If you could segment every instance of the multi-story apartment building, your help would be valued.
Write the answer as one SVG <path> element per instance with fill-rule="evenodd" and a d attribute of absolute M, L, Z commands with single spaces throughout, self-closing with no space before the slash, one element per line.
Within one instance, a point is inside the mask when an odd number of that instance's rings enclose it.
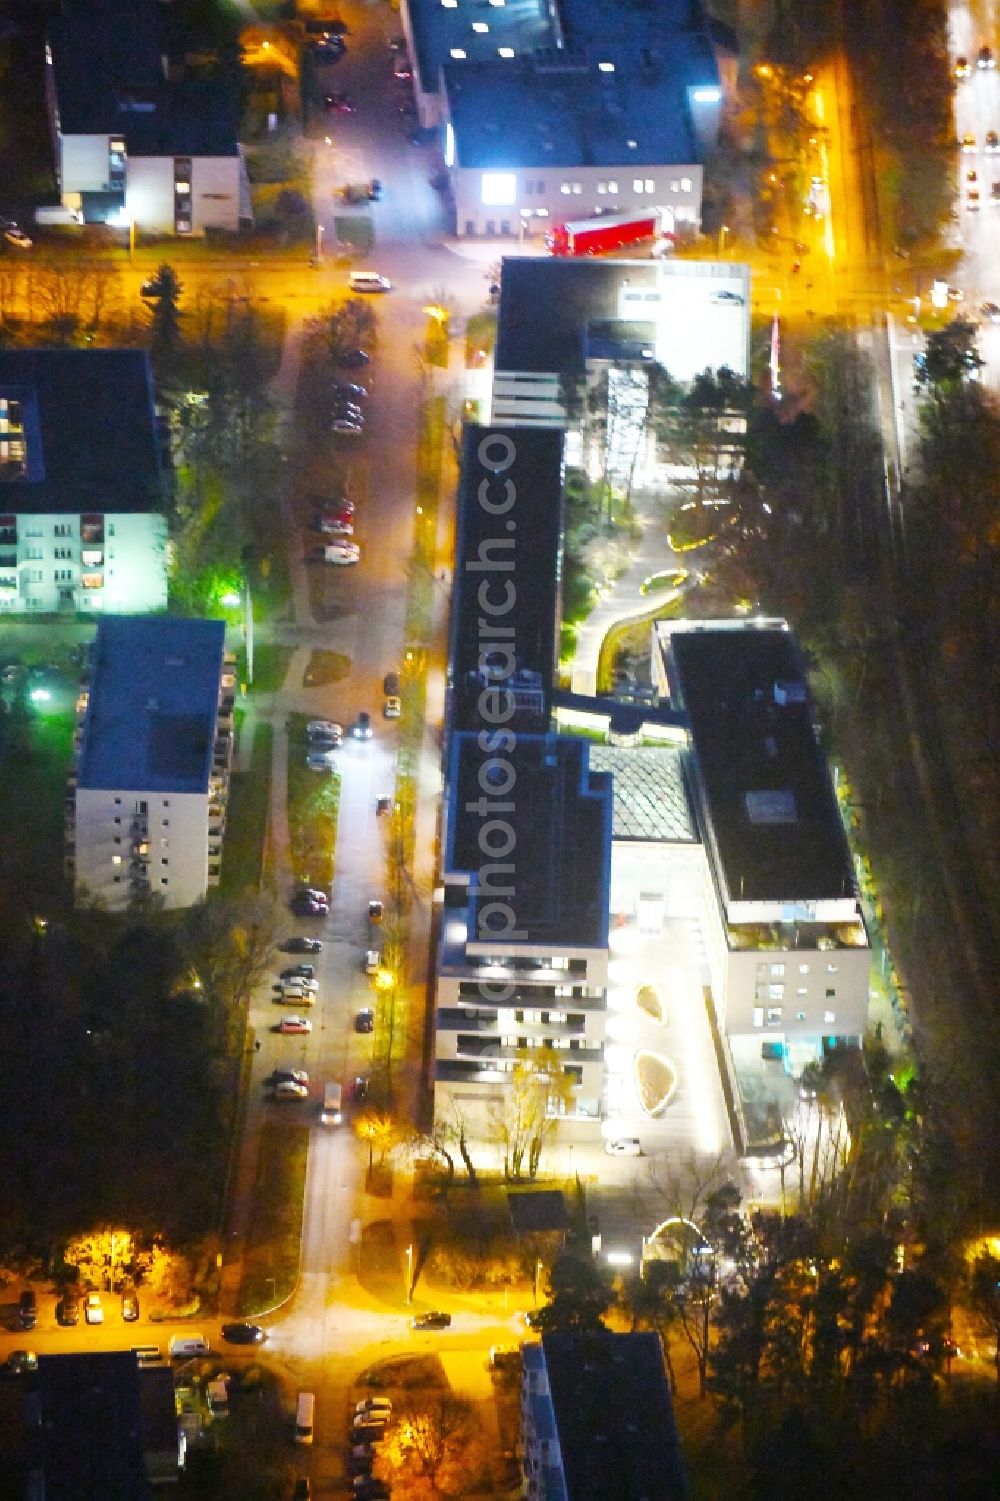
<path fill-rule="evenodd" d="M 659 1336 L 654 1333 L 614 1333 L 604 1330 L 594 1333 L 559 1331 L 545 1334 L 540 1342 L 524 1344 L 521 1404 L 523 1473 L 522 1495 L 534 1501 L 685 1501 L 688 1488 Z"/>
<path fill-rule="evenodd" d="M 141 350 L 0 349 L 0 614 L 61 612 L 126 613 L 165 609 L 167 602 L 167 523 L 164 515 L 160 457 L 148 358 Z"/>
<path fill-rule="evenodd" d="M 134 225 L 142 230 L 172 234 L 204 234 L 207 229 L 236 230 L 252 221 L 248 177 L 236 131 L 239 114 L 238 82 L 232 69 L 218 65 L 206 74 L 209 62 L 203 55 L 194 71 L 187 66 L 182 39 L 170 36 L 171 12 L 151 0 L 65 0 L 48 21 L 47 96 L 62 206 L 82 222 Z"/>
<path fill-rule="evenodd" d="M 97 900 L 112 910 L 122 910 L 138 898 L 159 897 L 168 909 L 197 903 L 219 881 L 233 740 L 233 712 L 236 685 L 234 659 L 226 654 L 223 621 L 117 617 L 101 620 L 93 649 L 89 689 L 81 697 L 82 727 L 77 766 L 67 800 L 68 873 L 74 882 L 77 899 Z"/>
<path fill-rule="evenodd" d="M 589 772 L 587 743 L 565 738 L 497 732 L 484 719 L 484 731 L 459 733 L 452 738 L 443 879 L 444 901 L 437 978 L 435 1108 L 446 1116 L 456 1104 L 474 1131 L 484 1125 L 490 1105 L 502 1099 L 518 1060 L 530 1059 L 530 1050 L 544 1046 L 559 1052 L 568 1089 L 554 1090 L 547 1100 L 550 1113 L 563 1115 L 577 1137 L 599 1137 L 604 1072 L 603 1051 L 608 959 L 608 889 L 611 843 L 611 785 L 609 776 Z"/>

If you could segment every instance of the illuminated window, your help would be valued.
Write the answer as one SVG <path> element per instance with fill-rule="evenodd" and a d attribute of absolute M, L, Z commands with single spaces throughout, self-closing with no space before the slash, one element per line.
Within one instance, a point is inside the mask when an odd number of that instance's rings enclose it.
<path fill-rule="evenodd" d="M 614 64 L 610 62 L 599 62 L 598 65 L 599 70 L 603 73 L 612 73 L 616 70 Z"/>
<path fill-rule="evenodd" d="M 502 58 L 510 59 L 514 57 L 515 53 L 514 49 L 508 46 L 502 46 L 498 48 L 498 55 Z"/>
<path fill-rule="evenodd" d="M 112 864 L 116 866 L 122 864 L 122 856 L 115 853 L 112 857 Z"/>
<path fill-rule="evenodd" d="M 809 965 L 806 963 L 799 963 L 798 970 L 799 974 L 809 974 Z"/>
<path fill-rule="evenodd" d="M 598 182 L 597 187 L 597 191 L 598 195 L 604 195 L 608 191 L 606 182 Z"/>
<path fill-rule="evenodd" d="M 452 59 L 460 60 L 466 58 L 467 54 L 465 50 L 461 48 L 452 48 L 450 51 L 450 55 Z"/>
<path fill-rule="evenodd" d="M 612 194 L 617 194 L 619 190 L 619 185 L 617 180 L 608 180 L 608 192 Z"/>
<path fill-rule="evenodd" d="M 688 177 L 681 177 L 681 190 L 685 192 L 690 192 L 692 189 L 692 179 Z"/>
<path fill-rule="evenodd" d="M 473 33 L 482 34 L 488 33 L 489 27 L 487 23 L 483 22 L 473 22 L 472 27 Z"/>
<path fill-rule="evenodd" d="M 481 180 L 481 201 L 484 205 L 497 206 L 513 205 L 517 198 L 517 179 L 515 173 L 483 173 Z"/>
<path fill-rule="evenodd" d="M 805 1022 L 807 1017 L 807 1013 L 803 1010 L 796 1013 L 796 1020 L 800 1022 Z"/>
<path fill-rule="evenodd" d="M 633 191 L 638 194 L 643 192 L 643 179 L 633 179 Z"/>
<path fill-rule="evenodd" d="M 754 1007 L 752 1014 L 752 1025 L 755 1027 L 763 1027 L 764 1019 L 763 1007 Z"/>
<path fill-rule="evenodd" d="M 578 195 L 582 194 L 582 182 L 574 182 L 572 185 L 572 191 L 574 195 Z"/>
<path fill-rule="evenodd" d="M 651 179 L 645 179 L 645 192 L 651 194 L 655 191 L 655 181 Z"/>
<path fill-rule="evenodd" d="M 835 1013 L 829 1009 L 824 1012 L 824 1024 L 828 1025 L 835 1023 Z"/>
<path fill-rule="evenodd" d="M 768 1026 L 780 1026 L 782 1023 L 782 1007 L 768 1007 L 766 1019 Z"/>
<path fill-rule="evenodd" d="M 560 184 L 560 192 L 565 195 L 569 195 L 572 191 L 570 182 L 564 182 Z"/>

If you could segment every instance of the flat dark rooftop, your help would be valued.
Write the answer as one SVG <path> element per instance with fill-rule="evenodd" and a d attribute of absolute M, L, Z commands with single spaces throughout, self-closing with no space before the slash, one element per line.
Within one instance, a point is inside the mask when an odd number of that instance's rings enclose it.
<path fill-rule="evenodd" d="M 498 372 L 581 372 L 587 356 L 587 327 L 613 324 L 619 320 L 619 296 L 625 281 L 630 287 L 657 286 L 657 266 L 651 261 L 550 259 L 539 257 L 505 257 L 502 262 L 500 307 L 494 364 Z M 622 328 L 635 329 L 630 322 Z"/>
<path fill-rule="evenodd" d="M 451 612 L 452 719 L 456 728 L 478 726 L 477 705 L 481 685 L 471 679 L 479 670 L 480 654 L 494 642 L 493 623 L 511 633 L 502 639 L 511 646 L 517 670 L 541 674 L 543 687 L 550 687 L 557 656 L 558 580 L 556 563 L 561 543 L 562 507 L 562 432 L 552 429 L 489 428 L 474 426 L 465 429 L 458 506 L 456 561 Z M 479 600 L 482 587 L 488 604 L 504 606 L 504 614 L 488 617 Z M 503 514 L 492 514 L 487 505 L 503 505 L 510 494 L 515 498 Z M 512 565 L 483 571 L 477 566 L 484 560 Z M 490 466 L 510 459 L 509 466 L 498 471 Z"/>
<path fill-rule="evenodd" d="M 686 101 L 687 76 L 681 69 L 660 64 L 655 70 L 641 69 L 637 59 L 631 68 L 600 73 L 596 57 L 590 65 L 571 72 L 548 73 L 539 71 L 531 59 L 481 62 L 449 62 L 443 70 L 459 168 L 484 170 L 545 169 L 580 166 L 616 168 L 622 171 L 645 165 L 693 165 L 700 157 Z M 707 81 L 715 82 L 713 63 Z"/>
<path fill-rule="evenodd" d="M 791 632 L 780 628 L 708 629 L 671 631 L 668 664 L 672 695 L 677 690 L 689 719 L 699 779 L 705 792 L 710 829 L 729 900 L 771 902 L 834 899 L 849 896 L 854 890 L 852 865 L 826 762 L 814 735 L 804 665 Z"/>
<path fill-rule="evenodd" d="M 221 621 L 149 617 L 108 617 L 100 621 L 93 653 L 90 698 L 85 721 L 78 784 L 80 788 L 157 792 L 198 793 L 207 791 L 212 763 L 225 627 Z"/>
<path fill-rule="evenodd" d="M 237 152 L 238 101 L 233 82 L 225 73 L 167 82 L 161 61 L 168 45 L 160 7 L 152 0 L 64 0 L 49 24 L 49 34 L 62 134 L 109 134 L 121 131 L 130 155 L 234 156 Z"/>
<path fill-rule="evenodd" d="M 151 1494 L 145 1467 L 139 1374 L 134 1355 L 128 1351 L 39 1356 L 37 1383 L 41 1407 L 39 1449 L 46 1501 L 147 1501 Z"/>
<path fill-rule="evenodd" d="M 682 1501 L 688 1491 L 659 1337 L 654 1333 L 584 1335 L 560 1331 L 543 1334 L 542 1341 L 565 1478 L 567 1501 Z"/>
<path fill-rule="evenodd" d="M 492 883 L 513 886 L 513 894 L 506 898 L 523 935 L 517 941 L 531 945 L 556 941 L 565 946 L 596 947 L 607 943 L 612 814 L 612 785 L 610 775 L 589 772 L 587 745 L 583 740 L 541 735 L 519 735 L 515 746 L 501 753 L 513 768 L 517 779 L 509 796 L 492 790 L 488 767 L 492 755 L 481 748 L 475 731 L 451 737 L 450 799 L 446 864 L 448 871 L 478 873 L 493 860 L 503 859 L 514 866 L 512 875 L 494 874 Z M 513 830 L 514 843 L 506 856 L 484 854 L 479 837 L 491 814 L 468 810 L 484 799 L 487 806 L 495 799 L 506 806 L 495 815 Z M 477 940 L 474 885 L 469 925 L 469 940 Z M 481 773 L 491 791 L 485 795 Z M 511 939 L 499 945 L 507 950 Z"/>
<path fill-rule="evenodd" d="M 0 513 L 136 513 L 160 510 L 162 503 L 160 468 L 149 363 L 145 352 L 137 350 L 76 350 L 0 349 L 0 399 L 20 403 L 28 455 L 24 472 L 0 469 Z"/>

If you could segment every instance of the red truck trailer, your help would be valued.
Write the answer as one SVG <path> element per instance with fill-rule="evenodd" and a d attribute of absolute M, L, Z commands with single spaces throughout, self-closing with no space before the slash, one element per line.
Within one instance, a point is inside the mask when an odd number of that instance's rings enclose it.
<path fill-rule="evenodd" d="M 555 225 L 546 236 L 547 247 L 553 255 L 578 257 L 603 253 L 656 237 L 660 229 L 659 211 L 653 211 L 623 215 L 610 215 Z"/>

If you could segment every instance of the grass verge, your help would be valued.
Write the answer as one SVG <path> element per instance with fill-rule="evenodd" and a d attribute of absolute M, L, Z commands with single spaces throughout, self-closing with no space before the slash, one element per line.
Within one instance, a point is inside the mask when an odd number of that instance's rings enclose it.
<path fill-rule="evenodd" d="M 492 353 L 495 345 L 497 324 L 497 315 L 495 311 L 482 311 L 469 316 L 466 325 L 465 348 L 465 361 L 467 368 L 476 368 L 482 364 L 484 357 Z"/>
<path fill-rule="evenodd" d="M 271 642 L 262 642 L 254 646 L 254 679 L 251 686 L 254 693 L 269 693 L 279 691 L 283 685 L 294 652 L 294 648 Z"/>
<path fill-rule="evenodd" d="M 41 706 L 8 711 L 0 744 L 0 773 L 3 777 L 4 794 L 0 801 L 0 873 L 25 899 L 41 903 L 40 910 L 48 911 L 71 897 L 68 884 L 63 881 L 66 779 L 72 756 L 75 715 L 72 709 Z M 60 683 L 60 697 L 66 691 Z"/>
<path fill-rule="evenodd" d="M 328 891 L 332 887 L 340 785 L 339 775 L 312 771 L 305 764 L 307 715 L 294 713 L 290 718 L 287 793 L 287 803 L 294 879 L 297 884 L 313 885 Z"/>
<path fill-rule="evenodd" d="M 294 1289 L 298 1276 L 305 1181 L 309 1138 L 308 1128 L 276 1121 L 264 1123 L 260 1134 L 257 1167 L 252 1197 L 252 1217 L 248 1230 L 239 1300 L 240 1316 L 247 1317 L 258 1314 L 284 1301 Z"/>
<path fill-rule="evenodd" d="M 249 770 L 231 775 L 220 893 L 230 898 L 248 890 L 257 891 L 262 886 L 263 860 L 269 809 L 273 738 L 273 726 L 259 723 L 254 730 Z"/>

